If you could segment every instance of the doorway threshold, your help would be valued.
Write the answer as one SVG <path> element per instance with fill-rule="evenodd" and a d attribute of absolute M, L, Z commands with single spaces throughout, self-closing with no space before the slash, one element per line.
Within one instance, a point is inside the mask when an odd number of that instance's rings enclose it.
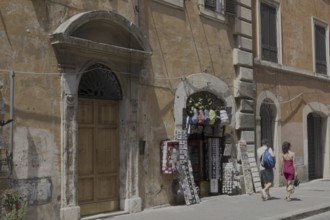
<path fill-rule="evenodd" d="M 81 220 L 106 220 L 107 218 L 120 215 L 129 214 L 129 212 L 125 211 L 114 211 L 116 212 L 105 213 L 89 216 L 83 217 L 79 219 Z"/>

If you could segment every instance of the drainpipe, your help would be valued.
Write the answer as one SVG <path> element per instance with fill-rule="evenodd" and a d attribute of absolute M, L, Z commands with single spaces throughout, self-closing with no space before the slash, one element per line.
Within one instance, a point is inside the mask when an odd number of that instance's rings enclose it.
<path fill-rule="evenodd" d="M 13 119 L 14 117 L 14 84 L 14 80 L 15 74 L 13 70 L 11 70 L 10 85 L 10 119 Z M 13 123 L 10 123 L 10 146 L 9 150 L 10 162 L 10 176 L 12 173 L 12 167 L 13 151 L 14 137 L 14 133 L 13 129 L 14 127 Z"/>
<path fill-rule="evenodd" d="M 140 0 L 135 0 L 135 11 L 134 9 L 136 16 L 135 15 L 136 22 L 137 27 L 140 27 Z"/>

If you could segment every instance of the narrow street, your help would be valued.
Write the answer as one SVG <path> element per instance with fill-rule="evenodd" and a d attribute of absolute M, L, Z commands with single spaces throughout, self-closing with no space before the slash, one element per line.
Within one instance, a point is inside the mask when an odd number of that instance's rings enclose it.
<path fill-rule="evenodd" d="M 262 201 L 259 194 L 232 196 L 223 196 L 204 198 L 200 204 L 188 206 L 172 206 L 154 209 L 147 209 L 139 213 L 127 214 L 105 218 L 101 219 L 118 220 L 182 220 L 186 219 L 193 220 L 238 220 L 242 219 L 247 220 L 266 220 L 288 219 L 302 219 L 305 215 L 307 220 L 314 219 L 325 220 L 330 218 L 330 179 L 321 179 L 301 184 L 295 191 L 294 195 L 291 202 L 287 202 L 284 198 L 285 192 L 285 188 L 281 187 L 271 189 L 271 193 L 272 199 L 266 201 Z M 306 217 L 312 213 L 314 217 Z"/>

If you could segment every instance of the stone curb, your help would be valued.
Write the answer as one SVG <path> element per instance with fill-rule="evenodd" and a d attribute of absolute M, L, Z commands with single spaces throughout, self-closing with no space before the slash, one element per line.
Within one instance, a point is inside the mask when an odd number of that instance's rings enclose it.
<path fill-rule="evenodd" d="M 266 220 L 294 220 L 306 218 L 312 216 L 329 211 L 330 211 L 330 204 L 322 204 L 320 205 L 314 206 L 310 208 L 298 209 L 294 211 L 289 213 L 285 213 L 280 215 L 275 216 L 265 219 Z"/>

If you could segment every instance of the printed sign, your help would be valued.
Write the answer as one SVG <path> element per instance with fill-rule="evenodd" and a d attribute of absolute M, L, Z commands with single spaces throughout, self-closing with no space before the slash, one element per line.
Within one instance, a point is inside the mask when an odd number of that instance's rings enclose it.
<path fill-rule="evenodd" d="M 220 142 L 218 138 L 210 138 L 208 139 L 209 153 L 209 164 L 210 170 L 209 168 L 210 184 L 210 192 L 213 193 L 217 193 L 219 192 L 218 187 L 219 174 L 220 162 Z"/>

